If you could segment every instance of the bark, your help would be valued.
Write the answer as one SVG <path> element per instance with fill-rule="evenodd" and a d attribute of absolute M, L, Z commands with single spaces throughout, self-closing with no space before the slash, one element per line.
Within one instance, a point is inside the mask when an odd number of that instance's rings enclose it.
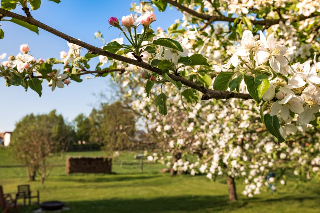
<path fill-rule="evenodd" d="M 35 181 L 36 171 L 29 168 L 27 168 L 28 178 L 29 176 L 29 181 Z"/>
<path fill-rule="evenodd" d="M 230 176 L 228 176 L 227 182 L 229 194 L 229 201 L 234 201 L 238 200 L 237 197 L 236 190 L 236 186 L 234 178 Z"/>

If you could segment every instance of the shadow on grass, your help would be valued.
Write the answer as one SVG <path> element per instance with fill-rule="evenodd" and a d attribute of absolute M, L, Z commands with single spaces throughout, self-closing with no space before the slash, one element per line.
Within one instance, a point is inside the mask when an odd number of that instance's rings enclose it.
<path fill-rule="evenodd" d="M 301 197 L 303 196 L 290 196 L 268 199 L 263 199 L 257 198 L 240 200 L 236 202 L 228 202 L 228 196 L 222 195 L 220 196 L 188 196 L 166 197 L 162 197 L 151 199 L 144 199 L 140 198 L 132 199 L 115 199 L 93 200 L 92 201 L 88 200 L 72 202 L 66 202 L 66 206 L 70 207 L 70 211 L 66 211 L 66 213 L 86 213 L 90 212 L 99 213 L 109 212 L 116 213 L 128 212 L 133 213 L 137 212 L 142 213 L 147 213 L 151 212 L 155 213 L 168 212 L 230 212 L 241 208 L 242 212 L 248 204 L 258 204 L 267 203 L 264 205 L 271 205 L 278 202 L 284 202 L 282 203 L 288 202 L 288 206 L 292 201 L 315 200 L 320 198 L 316 196 Z M 23 213 L 30 212 L 37 207 L 34 206 L 30 207 L 21 207 L 21 212 Z M 255 207 L 251 205 L 249 209 Z M 139 195 L 137 189 L 137 198 Z"/>
<path fill-rule="evenodd" d="M 70 202 L 66 203 L 71 209 L 70 213 L 73 212 L 97 212 L 95 213 L 110 212 L 118 213 L 125 212 L 132 212 L 130 213 L 139 212 L 156 212 L 154 213 L 163 212 L 201 212 L 210 210 L 215 212 L 217 211 L 229 209 L 239 208 L 245 204 L 242 201 L 233 203 L 227 201 L 227 196 L 181 196 L 177 197 L 163 197 L 152 199 L 143 199 L 139 198 L 135 199 L 116 199 L 104 200 L 92 201 Z"/>

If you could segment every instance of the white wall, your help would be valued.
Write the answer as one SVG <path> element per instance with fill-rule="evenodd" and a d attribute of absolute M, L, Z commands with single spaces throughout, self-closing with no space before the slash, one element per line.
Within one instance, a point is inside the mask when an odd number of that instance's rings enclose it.
<path fill-rule="evenodd" d="M 4 146 L 8 146 L 10 142 L 11 137 L 11 133 L 5 133 L 4 136 Z"/>

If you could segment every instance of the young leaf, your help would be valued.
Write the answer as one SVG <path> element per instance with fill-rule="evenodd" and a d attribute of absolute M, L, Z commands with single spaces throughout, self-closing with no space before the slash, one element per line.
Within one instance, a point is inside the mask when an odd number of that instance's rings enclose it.
<path fill-rule="evenodd" d="M 3 39 L 4 37 L 4 33 L 2 29 L 0 29 L 0 39 Z"/>
<path fill-rule="evenodd" d="M 270 83 L 267 76 L 265 75 L 260 75 L 262 74 L 255 76 L 255 82 L 257 93 L 259 100 L 259 102 L 262 98 L 265 92 L 269 89 L 270 85 Z"/>
<path fill-rule="evenodd" d="M 243 74 L 240 74 L 238 77 L 230 81 L 229 86 L 231 92 L 236 89 L 237 92 L 239 92 L 239 88 L 241 83 L 243 79 Z"/>
<path fill-rule="evenodd" d="M 33 90 L 37 92 L 39 95 L 40 98 L 42 94 L 42 81 L 36 78 L 32 78 L 34 79 L 30 79 L 28 82 L 29 87 Z"/>
<path fill-rule="evenodd" d="M 99 56 L 97 54 L 93 54 L 88 52 L 87 54 L 86 52 L 85 58 L 89 59 L 88 60 L 88 61 L 93 58 Z"/>
<path fill-rule="evenodd" d="M 152 81 L 148 80 L 146 86 L 145 85 L 145 90 L 147 94 L 147 98 L 148 96 L 149 98 L 150 92 L 154 84 Z"/>
<path fill-rule="evenodd" d="M 40 9 L 41 1 L 42 0 L 28 0 L 30 4 L 31 8 L 31 10 L 37 10 L 39 7 Z"/>
<path fill-rule="evenodd" d="M 213 89 L 216 90 L 224 91 L 227 90 L 229 83 L 229 82 L 233 76 L 234 74 L 234 72 L 221 72 L 216 78 L 213 85 Z"/>
<path fill-rule="evenodd" d="M 163 0 L 153 0 L 152 3 L 157 7 L 160 12 L 164 12 L 167 6 L 167 2 Z"/>
<path fill-rule="evenodd" d="M 154 41 L 153 40 L 153 44 L 162 46 L 178 50 L 179 51 L 183 52 L 183 50 L 179 42 L 176 41 L 168 38 L 160 38 L 158 39 Z"/>
<path fill-rule="evenodd" d="M 44 78 L 46 78 L 51 71 L 52 73 L 52 64 L 44 63 L 40 66 L 40 67 L 39 71 Z"/>
<path fill-rule="evenodd" d="M 252 30 L 252 24 L 250 20 L 246 17 L 243 17 L 244 24 L 245 24 L 248 30 Z"/>
<path fill-rule="evenodd" d="M 103 47 L 103 50 L 113 53 L 115 53 L 120 49 L 122 48 L 122 44 L 121 46 L 118 42 L 114 41 L 107 44 L 107 45 Z"/>
<path fill-rule="evenodd" d="M 39 34 L 39 30 L 37 26 L 32 25 L 26 22 L 13 18 L 10 20 L 8 21 L 10 21 L 21 26 L 26 28 L 38 34 Z"/>
<path fill-rule="evenodd" d="M 212 79 L 209 75 L 205 74 L 204 75 L 200 75 L 199 77 L 202 82 L 204 83 L 207 88 L 209 88 L 212 84 Z"/>
<path fill-rule="evenodd" d="M 162 93 L 155 98 L 155 102 L 158 112 L 163 115 L 167 115 L 167 107 L 166 103 L 167 97 L 164 93 Z"/>
<path fill-rule="evenodd" d="M 17 4 L 19 1 L 20 0 L 1 0 L 1 8 L 5 9 L 11 11 L 9 10 L 15 9 Z"/>
<path fill-rule="evenodd" d="M 62 1 L 60 0 L 48 0 L 56 3 L 60 3 Z"/>
<path fill-rule="evenodd" d="M 277 115 L 271 116 L 270 114 L 266 114 L 265 116 L 264 114 L 264 120 L 267 130 L 273 135 L 277 138 L 279 143 L 283 142 L 284 140 L 280 133 L 280 126 L 279 121 Z"/>

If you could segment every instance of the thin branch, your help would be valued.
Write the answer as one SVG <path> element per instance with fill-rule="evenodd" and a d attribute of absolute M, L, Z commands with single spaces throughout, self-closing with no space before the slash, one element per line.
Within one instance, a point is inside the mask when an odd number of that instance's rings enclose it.
<path fill-rule="evenodd" d="M 99 55 L 107 56 L 116 60 L 124 62 L 130 64 L 135 65 L 158 74 L 162 76 L 162 70 L 158 68 L 154 67 L 147 63 L 132 59 L 119 55 L 109 52 L 72 37 L 57 30 L 32 18 L 29 18 L 0 8 L 0 14 L 10 17 L 15 18 L 28 23 L 36 26 L 57 36 L 69 42 L 80 46 Z M 249 94 L 236 93 L 225 91 L 218 91 L 205 88 L 205 87 L 194 82 L 186 79 L 180 76 L 177 76 L 172 74 L 168 74 L 169 77 L 175 81 L 179 81 L 186 86 L 190 87 L 203 93 L 202 100 L 208 100 L 213 98 L 216 99 L 227 99 L 231 98 L 246 99 L 253 99 Z"/>
<path fill-rule="evenodd" d="M 208 21 L 213 20 L 210 24 L 214 21 L 219 21 L 234 22 L 236 18 L 229 17 L 221 15 L 219 16 L 214 15 L 212 16 L 205 14 L 199 13 L 194 10 L 187 7 L 181 4 L 174 0 L 163 0 L 170 4 L 187 13 L 194 16 Z M 291 22 L 300 21 L 302 21 L 306 19 L 318 16 L 320 16 L 315 13 L 312 13 L 312 14 L 308 16 L 300 15 L 295 18 L 291 19 L 286 19 L 282 18 L 276 19 L 271 19 L 255 20 L 251 20 L 252 24 L 257 25 L 262 25 L 271 26 L 277 24 L 279 24 L 281 20 L 284 24 L 287 20 L 291 20 Z"/>

